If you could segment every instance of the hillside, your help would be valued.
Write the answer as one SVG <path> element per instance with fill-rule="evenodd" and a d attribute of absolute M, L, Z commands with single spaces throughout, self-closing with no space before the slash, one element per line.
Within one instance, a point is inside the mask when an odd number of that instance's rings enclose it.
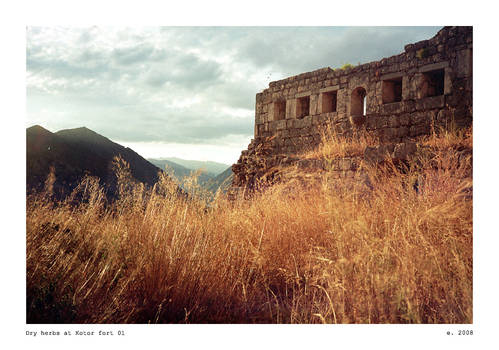
<path fill-rule="evenodd" d="M 164 170 L 171 176 L 177 179 L 181 186 L 184 181 L 191 176 L 198 170 L 202 171 L 197 174 L 197 179 L 200 186 L 214 195 L 220 187 L 223 193 L 226 193 L 232 182 L 233 174 L 231 167 L 221 163 L 206 161 L 202 161 L 186 160 L 178 158 L 161 158 L 157 159 L 153 158 L 149 158 L 148 161 Z M 223 165 L 224 169 L 222 172 L 218 172 Z M 181 166 L 179 163 L 185 164 Z"/>
<path fill-rule="evenodd" d="M 107 194 L 111 197 L 115 196 L 116 188 L 116 178 L 112 166 L 114 156 L 120 156 L 129 164 L 131 173 L 132 179 L 150 186 L 157 182 L 160 169 L 146 160 L 131 149 L 122 146 L 84 127 L 80 128 L 63 130 L 53 133 L 37 125 L 26 129 L 27 161 L 27 192 L 41 191 L 52 166 L 55 172 L 54 192 L 57 197 L 64 198 L 76 187 L 84 175 L 97 176 L 100 180 L 100 184 L 105 187 Z"/>
<path fill-rule="evenodd" d="M 211 161 L 187 160 L 174 157 L 167 157 L 162 159 L 170 161 L 183 166 L 189 169 L 197 170 L 201 169 L 205 170 L 207 174 L 212 176 L 216 176 L 226 170 L 230 165 Z"/>
<path fill-rule="evenodd" d="M 224 193 L 226 193 L 231 185 L 232 181 L 234 175 L 231 167 L 228 167 L 227 169 L 212 179 L 206 184 L 206 188 L 212 193 L 216 193 L 219 188 Z"/>
<path fill-rule="evenodd" d="M 167 159 L 161 158 L 157 159 L 153 158 L 147 158 L 148 161 L 161 169 L 166 171 L 169 175 L 175 178 L 181 186 L 185 179 L 191 176 L 195 173 L 196 169 L 186 167 Z M 202 171 L 198 176 L 198 180 L 201 185 L 204 186 L 214 178 L 213 174 L 205 172 L 207 171 Z"/>

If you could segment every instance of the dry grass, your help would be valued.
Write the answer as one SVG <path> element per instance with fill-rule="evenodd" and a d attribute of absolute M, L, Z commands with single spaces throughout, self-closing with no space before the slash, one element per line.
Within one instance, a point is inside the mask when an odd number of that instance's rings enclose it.
<path fill-rule="evenodd" d="M 105 207 L 103 194 L 95 179 L 86 178 L 76 194 L 84 200 L 76 208 L 68 202 L 55 204 L 47 196 L 29 197 L 27 208 L 27 320 L 31 323 L 324 323 L 472 323 L 472 202 L 459 193 L 463 164 L 450 161 L 445 169 L 411 170 L 403 175 L 395 169 L 388 173 L 378 169 L 369 169 L 373 190 L 368 191 L 361 185 L 346 189 L 329 186 L 326 175 L 321 186 L 290 191 L 285 185 L 278 185 L 250 200 L 228 201 L 220 196 L 208 207 L 202 199 L 182 197 L 165 177 L 151 191 L 126 182 L 126 163 L 117 170 L 121 183 L 119 200 L 111 207 Z M 409 180 L 417 176 L 424 179 L 418 195 L 413 189 Z M 440 144 L 436 135 L 432 142 Z"/>
<path fill-rule="evenodd" d="M 379 144 L 379 140 L 370 133 L 362 130 L 355 131 L 351 136 L 344 136 L 335 132 L 329 127 L 324 130 L 321 136 L 321 144 L 315 149 L 305 152 L 300 158 L 312 159 L 350 157 L 362 156 L 366 147 L 371 146 L 375 146 Z"/>
<path fill-rule="evenodd" d="M 424 145 L 432 147 L 440 150 L 449 149 L 455 149 L 465 147 L 472 149 L 473 145 L 473 131 L 472 127 L 464 129 L 460 129 L 455 126 L 456 125 L 452 123 L 445 128 L 438 128 L 429 136 L 424 138 L 421 142 Z"/>

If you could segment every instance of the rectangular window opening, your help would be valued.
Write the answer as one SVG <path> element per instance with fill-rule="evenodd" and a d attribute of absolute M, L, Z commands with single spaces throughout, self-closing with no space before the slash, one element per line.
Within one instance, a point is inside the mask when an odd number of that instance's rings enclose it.
<path fill-rule="evenodd" d="M 383 104 L 398 102 L 402 102 L 402 77 L 396 78 L 382 81 L 382 98 Z"/>
<path fill-rule="evenodd" d="M 426 97 L 439 96 L 444 94 L 444 81 L 445 73 L 444 69 L 440 69 L 436 70 L 423 73 L 421 91 L 422 89 L 422 97 Z"/>
<path fill-rule="evenodd" d="M 322 113 L 325 113 L 336 112 L 337 106 L 337 91 L 333 91 L 329 92 L 326 92 L 322 94 Z"/>
<path fill-rule="evenodd" d="M 306 96 L 297 99 L 296 110 L 296 115 L 298 119 L 304 118 L 304 117 L 309 115 L 310 114 L 309 109 L 310 111 L 310 96 Z"/>
<path fill-rule="evenodd" d="M 274 102 L 274 120 L 281 120 L 285 119 L 286 113 L 286 102 L 285 100 L 282 100 Z"/>

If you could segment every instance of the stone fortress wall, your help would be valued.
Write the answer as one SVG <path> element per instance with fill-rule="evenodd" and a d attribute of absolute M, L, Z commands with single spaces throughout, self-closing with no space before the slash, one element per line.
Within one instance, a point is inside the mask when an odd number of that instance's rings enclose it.
<path fill-rule="evenodd" d="M 329 127 L 338 134 L 351 135 L 356 130 L 365 130 L 371 133 L 383 144 L 411 144 L 418 136 L 430 134 L 433 126 L 447 126 L 451 122 L 458 127 L 465 127 L 472 124 L 472 27 L 444 27 L 433 38 L 406 45 L 403 53 L 377 61 L 345 69 L 324 68 L 270 83 L 269 88 L 256 95 L 255 122 L 254 138 L 233 167 L 234 175 L 233 187 L 249 186 L 270 168 L 320 144 L 322 132 Z"/>

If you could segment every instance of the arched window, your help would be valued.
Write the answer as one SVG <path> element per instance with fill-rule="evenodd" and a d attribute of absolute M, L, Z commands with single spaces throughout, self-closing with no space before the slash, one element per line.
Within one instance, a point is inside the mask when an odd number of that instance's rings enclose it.
<path fill-rule="evenodd" d="M 365 116 L 366 114 L 366 98 L 367 94 L 365 89 L 361 87 L 357 87 L 352 91 L 351 98 L 351 103 L 350 108 L 351 106 L 350 115 L 353 116 Z"/>

